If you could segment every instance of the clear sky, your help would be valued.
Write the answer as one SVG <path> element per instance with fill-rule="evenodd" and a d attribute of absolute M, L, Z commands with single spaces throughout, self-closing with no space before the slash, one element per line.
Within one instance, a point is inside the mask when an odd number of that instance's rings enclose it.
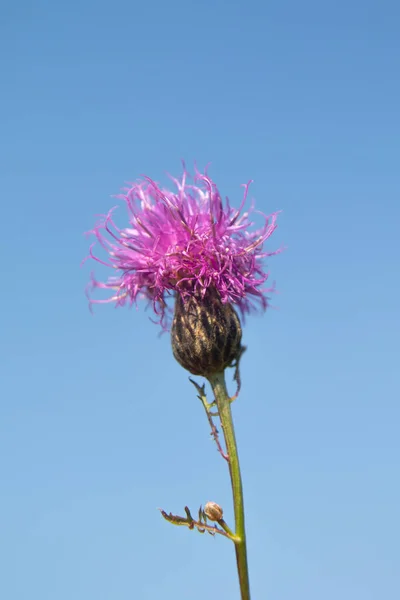
<path fill-rule="evenodd" d="M 202 167 L 211 160 L 210 174 L 235 206 L 240 201 L 243 183 L 254 178 L 251 194 L 260 210 L 268 213 L 281 208 L 278 230 L 268 242 L 268 250 L 286 244 L 286 253 L 268 260 L 279 293 L 272 300 L 277 309 L 248 319 L 243 340 L 249 346 L 242 365 L 243 390 L 233 409 L 244 475 L 253 600 L 397 600 L 400 596 L 399 285 L 400 159 L 400 6 L 396 0 L 210 1 L 195 3 L 179 0 L 145 2 L 76 0 L 65 3 L 26 0 L 2 5 L 0 24 L 1 95 L 0 176 L 2 235 L 0 458 L 0 596 L 6 600 L 196 600 L 239 597 L 232 544 L 169 525 L 158 515 L 157 506 L 177 514 L 213 499 L 223 505 L 229 523 L 232 515 L 227 469 L 210 439 L 207 422 L 185 371 L 173 360 L 168 336 L 160 337 L 144 311 L 98 306 L 91 317 L 84 292 L 92 265 L 79 266 L 90 245 L 82 233 L 92 227 L 96 216 L 116 203 L 111 196 L 142 173 L 163 181 L 166 171 L 179 176 L 181 157 Z M 115 220 L 125 225 L 122 207 Z"/>

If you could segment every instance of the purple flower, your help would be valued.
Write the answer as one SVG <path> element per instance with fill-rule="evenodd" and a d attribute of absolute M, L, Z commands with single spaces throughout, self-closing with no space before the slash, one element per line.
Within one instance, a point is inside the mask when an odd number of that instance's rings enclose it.
<path fill-rule="evenodd" d="M 124 199 L 128 213 L 129 226 L 121 229 L 114 223 L 113 216 L 114 208 L 104 215 L 91 232 L 108 255 L 108 263 L 93 254 L 93 244 L 90 249 L 90 257 L 115 270 L 115 276 L 102 283 L 91 277 L 90 291 L 98 288 L 112 290 L 112 295 L 105 299 L 92 299 L 89 294 L 90 304 L 111 302 L 118 306 L 135 303 L 138 298 L 143 297 L 150 301 L 161 325 L 166 329 L 168 308 L 166 301 L 169 295 L 180 294 L 183 299 L 192 295 L 204 295 L 211 285 L 217 290 L 223 303 L 232 303 L 239 308 L 243 316 L 257 305 L 264 310 L 268 304 L 266 294 L 274 289 L 264 287 L 269 275 L 263 270 L 262 259 L 277 253 L 263 251 L 263 245 L 276 228 L 277 212 L 267 216 L 263 215 L 265 221 L 262 228 L 250 231 L 253 225 L 249 220 L 249 212 L 242 213 L 251 181 L 245 185 L 243 199 L 238 209 L 231 208 L 228 200 L 223 204 L 218 188 L 206 173 L 195 172 L 192 185 L 187 182 L 190 178 L 185 166 L 181 180 L 171 178 L 176 186 L 176 191 L 164 190 L 147 177 L 125 189 L 118 198 Z"/>

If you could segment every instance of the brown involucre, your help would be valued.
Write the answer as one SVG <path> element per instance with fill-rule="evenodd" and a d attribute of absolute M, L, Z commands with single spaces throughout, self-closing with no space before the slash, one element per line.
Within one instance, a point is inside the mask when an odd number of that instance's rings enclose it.
<path fill-rule="evenodd" d="M 238 315 L 230 303 L 223 304 L 217 291 L 213 288 L 208 288 L 204 297 L 200 295 L 189 296 L 183 299 L 179 294 L 176 299 L 174 318 L 172 323 L 171 336 L 173 353 L 177 361 L 192 374 L 205 376 L 222 371 L 240 357 L 242 332 L 240 321 Z"/>

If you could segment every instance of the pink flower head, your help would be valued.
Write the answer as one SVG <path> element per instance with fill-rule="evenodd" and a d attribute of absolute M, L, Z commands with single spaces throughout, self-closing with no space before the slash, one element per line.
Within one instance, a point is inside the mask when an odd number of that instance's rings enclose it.
<path fill-rule="evenodd" d="M 262 228 L 250 231 L 253 225 L 249 220 L 249 212 L 242 213 L 247 197 L 250 182 L 245 185 L 243 198 L 239 209 L 231 208 L 227 198 L 224 206 L 217 187 L 207 174 L 196 171 L 192 185 L 188 183 L 189 175 L 184 167 L 181 180 L 171 178 L 176 186 L 176 191 L 162 189 L 147 176 L 127 189 L 119 197 L 125 201 L 128 214 L 129 226 L 119 229 L 113 219 L 113 209 L 101 219 L 90 233 L 95 235 L 99 243 L 108 254 L 108 262 L 101 260 L 92 253 L 94 243 L 90 249 L 90 257 L 97 261 L 114 269 L 116 275 L 101 283 L 92 276 L 90 290 L 100 288 L 114 291 L 110 297 L 97 300 L 90 298 L 90 304 L 111 302 L 118 306 L 135 303 L 138 297 L 147 298 L 151 303 L 161 325 L 165 328 L 167 321 L 167 296 L 179 294 L 184 298 L 196 294 L 204 295 L 208 287 L 213 286 L 219 293 L 223 303 L 229 302 L 237 306 L 244 317 L 257 304 L 264 310 L 268 304 L 266 294 L 274 289 L 263 287 L 269 276 L 262 268 L 262 259 L 278 252 L 263 252 L 263 245 L 276 228 L 277 212 L 267 216 L 263 215 L 265 221 Z"/>

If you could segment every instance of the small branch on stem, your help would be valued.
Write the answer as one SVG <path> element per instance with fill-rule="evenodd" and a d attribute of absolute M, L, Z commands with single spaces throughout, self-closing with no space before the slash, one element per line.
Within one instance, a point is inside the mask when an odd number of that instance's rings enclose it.
<path fill-rule="evenodd" d="M 221 528 L 215 525 L 210 525 L 206 522 L 207 518 L 201 506 L 199 510 L 199 520 L 194 520 L 188 507 L 186 505 L 185 510 L 187 516 L 185 517 L 166 513 L 163 509 L 159 509 L 164 519 L 173 524 L 179 526 L 185 526 L 191 529 L 195 528 L 201 533 L 207 532 L 211 535 L 219 534 L 230 539 L 235 542 L 237 538 L 222 518 L 217 522 L 220 524 Z"/>
<path fill-rule="evenodd" d="M 241 386 L 240 368 L 239 367 L 241 358 L 246 350 L 248 348 L 245 346 L 241 346 L 239 355 L 231 366 L 235 368 L 235 372 L 233 378 L 236 382 L 237 383 L 237 387 L 236 392 L 234 396 L 230 397 L 230 402 L 232 402 L 237 399 L 238 396 L 240 392 Z"/>
<path fill-rule="evenodd" d="M 217 446 L 218 451 L 225 460 L 229 462 L 229 457 L 224 451 L 220 442 L 219 438 L 219 434 L 218 430 L 213 421 L 213 416 L 220 416 L 216 413 L 211 412 L 211 407 L 215 406 L 215 402 L 208 404 L 205 392 L 205 385 L 200 386 L 193 380 L 190 377 L 189 379 L 196 388 L 198 392 L 198 397 L 202 403 L 205 410 L 206 414 L 211 430 L 211 434 Z"/>

